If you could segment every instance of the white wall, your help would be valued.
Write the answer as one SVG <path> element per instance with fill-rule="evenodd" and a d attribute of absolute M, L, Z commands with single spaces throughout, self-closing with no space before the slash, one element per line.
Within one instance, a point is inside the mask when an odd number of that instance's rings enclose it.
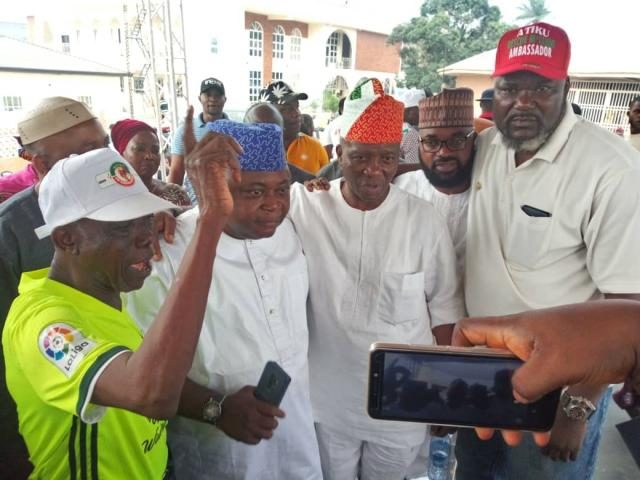
<path fill-rule="evenodd" d="M 121 90 L 119 77 L 42 73 L 14 72 L 0 72 L 0 83 L 2 87 L 2 95 L 22 97 L 23 111 L 4 112 L 0 103 L 0 127 L 3 133 L 3 137 L 9 137 L 15 130 L 16 125 L 26 110 L 30 109 L 45 97 L 54 96 L 65 96 L 78 99 L 81 95 L 91 97 L 91 109 L 98 117 L 106 130 L 110 124 L 129 115 L 126 113 L 127 99 Z M 2 138 L 1 145 L 13 145 L 13 139 Z M 0 150 L 0 157 L 15 154 L 15 148 L 9 152 Z"/>

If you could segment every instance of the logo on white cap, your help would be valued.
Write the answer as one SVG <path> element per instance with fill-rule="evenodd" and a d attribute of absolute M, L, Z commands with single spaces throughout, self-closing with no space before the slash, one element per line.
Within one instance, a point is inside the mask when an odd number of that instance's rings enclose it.
<path fill-rule="evenodd" d="M 122 186 L 127 187 L 134 185 L 135 181 L 135 176 L 130 171 L 127 165 L 121 162 L 113 162 L 107 171 L 96 176 L 96 181 L 101 188 L 106 188 L 118 184 Z"/>

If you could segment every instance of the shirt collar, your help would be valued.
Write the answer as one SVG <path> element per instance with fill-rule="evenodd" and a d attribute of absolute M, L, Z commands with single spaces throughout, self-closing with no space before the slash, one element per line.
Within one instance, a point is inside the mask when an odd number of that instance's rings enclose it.
<path fill-rule="evenodd" d="M 552 164 L 566 143 L 572 130 L 578 121 L 577 117 L 573 112 L 570 102 L 566 100 L 565 112 L 560 122 L 551 135 L 543 145 L 536 153 L 532 159 L 540 159 Z M 493 145 L 503 145 L 503 138 L 499 130 L 492 143 Z"/>

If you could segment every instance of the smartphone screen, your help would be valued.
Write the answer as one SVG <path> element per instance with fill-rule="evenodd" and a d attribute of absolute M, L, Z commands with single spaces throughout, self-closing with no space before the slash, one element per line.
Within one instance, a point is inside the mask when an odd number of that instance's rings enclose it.
<path fill-rule="evenodd" d="M 560 395 L 559 390 L 549 394 L 535 403 L 527 404 L 517 403 L 513 397 L 511 379 L 513 372 L 523 363 L 515 357 L 437 352 L 374 350 L 371 354 L 369 389 L 369 413 L 373 418 L 458 426 L 472 426 L 539 431 L 549 430 L 553 424 Z"/>

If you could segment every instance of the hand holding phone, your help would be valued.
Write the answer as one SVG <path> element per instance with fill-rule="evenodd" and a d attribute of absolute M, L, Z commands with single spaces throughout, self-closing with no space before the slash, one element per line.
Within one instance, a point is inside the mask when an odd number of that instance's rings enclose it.
<path fill-rule="evenodd" d="M 524 404 L 515 401 L 511 381 L 512 373 L 522 365 L 522 361 L 506 351 L 483 348 L 469 348 L 375 343 L 370 351 L 369 395 L 368 410 L 371 417 L 379 419 L 420 422 L 442 425 L 468 427 L 485 427 L 518 430 L 546 431 L 552 428 L 560 395 L 559 389 L 532 403 Z"/>
<path fill-rule="evenodd" d="M 255 391 L 256 398 L 277 407 L 281 402 L 291 381 L 290 377 L 275 361 L 268 361 L 265 366 Z"/>

